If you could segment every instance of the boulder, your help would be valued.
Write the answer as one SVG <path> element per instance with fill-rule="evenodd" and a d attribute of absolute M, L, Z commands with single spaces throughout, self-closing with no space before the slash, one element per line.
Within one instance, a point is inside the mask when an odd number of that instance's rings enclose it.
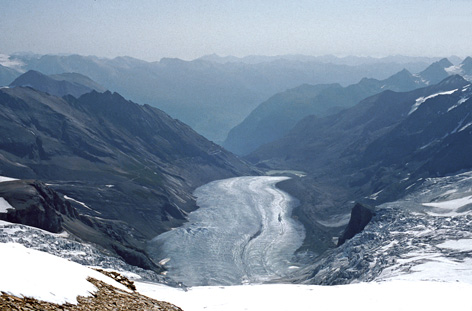
<path fill-rule="evenodd" d="M 367 207 L 359 203 L 356 203 L 351 212 L 351 216 L 350 220 L 341 237 L 339 238 L 337 246 L 343 245 L 345 241 L 352 238 L 357 234 L 363 231 L 366 226 L 371 220 L 375 213 L 370 207 Z"/>

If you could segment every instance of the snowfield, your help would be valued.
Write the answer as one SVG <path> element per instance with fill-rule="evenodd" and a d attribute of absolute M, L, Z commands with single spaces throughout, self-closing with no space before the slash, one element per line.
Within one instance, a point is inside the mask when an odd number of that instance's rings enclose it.
<path fill-rule="evenodd" d="M 0 267 L 2 267 L 0 278 L 0 291 L 20 297 L 32 297 L 37 299 L 54 303 L 63 304 L 67 302 L 77 304 L 76 296 L 89 296 L 97 290 L 93 284 L 87 281 L 87 277 L 92 277 L 125 291 L 130 291 L 126 287 L 101 273 L 73 262 L 42 252 L 26 248 L 20 244 L 12 243 L 0 243 Z"/>
<path fill-rule="evenodd" d="M 248 285 L 221 287 L 193 287 L 187 291 L 154 284 L 136 282 L 136 286 L 139 292 L 152 298 L 168 301 L 187 311 L 284 311 L 343 310 L 375 311 L 424 310 L 430 311 L 439 310 L 472 310 L 472 302 L 469 297 L 472 290 L 472 284 L 459 283 L 408 281 L 392 281 L 379 283 L 375 282 L 336 286 L 294 285 L 286 284 L 260 285 Z"/>

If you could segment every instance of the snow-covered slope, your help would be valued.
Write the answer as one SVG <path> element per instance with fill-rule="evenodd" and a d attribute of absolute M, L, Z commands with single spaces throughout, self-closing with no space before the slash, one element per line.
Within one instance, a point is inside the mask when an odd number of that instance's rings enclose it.
<path fill-rule="evenodd" d="M 143 294 L 159 300 L 164 299 L 179 306 L 186 311 L 259 311 L 263 310 L 280 311 L 344 310 L 373 311 L 426 310 L 430 311 L 461 310 L 471 310 L 470 293 L 472 289 L 472 285 L 465 283 L 423 282 L 419 281 L 394 281 L 378 283 L 366 283 L 338 286 L 294 285 L 288 284 L 256 285 L 248 285 L 224 287 L 195 287 L 185 291 L 160 285 L 141 283 L 136 284 L 139 291 Z"/>
<path fill-rule="evenodd" d="M 96 271 L 76 263 L 42 252 L 26 248 L 20 244 L 12 243 L 0 243 L 0 266 L 2 269 L 0 280 L 0 290 L 7 293 L 20 297 L 31 297 L 41 300 L 60 304 L 67 303 L 77 303 L 76 296 L 89 296 L 97 290 L 94 285 L 87 281 L 88 276 L 109 284 L 124 291 L 130 291 L 126 287 L 110 278 Z"/>
<path fill-rule="evenodd" d="M 104 251 L 98 249 L 92 245 L 78 241 L 69 237 L 67 232 L 56 234 L 36 228 L 24 225 L 11 223 L 4 221 L 0 221 L 0 243 L 14 243 L 21 244 L 27 248 L 44 252 L 72 261 L 85 266 L 99 267 L 103 269 L 113 270 L 133 279 L 142 279 L 150 281 L 167 282 L 163 277 L 152 271 L 129 265 L 120 259 L 112 256 L 108 256 Z"/>

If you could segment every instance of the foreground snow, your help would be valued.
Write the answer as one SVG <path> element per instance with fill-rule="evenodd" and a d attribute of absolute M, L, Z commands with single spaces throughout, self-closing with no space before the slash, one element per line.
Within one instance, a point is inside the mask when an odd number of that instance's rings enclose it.
<path fill-rule="evenodd" d="M 0 243 L 0 267 L 2 268 L 0 274 L 0 291 L 20 297 L 32 297 L 37 299 L 54 303 L 62 304 L 67 302 L 72 303 L 77 303 L 76 296 L 89 296 L 96 291 L 96 287 L 91 283 L 86 280 L 89 276 L 126 291 L 130 291 L 127 288 L 108 277 L 94 270 L 58 257 L 42 252 L 26 248 L 20 244 L 12 243 Z"/>
<path fill-rule="evenodd" d="M 193 287 L 186 291 L 154 283 L 135 282 L 140 293 L 156 299 L 171 302 L 186 311 L 253 311 L 268 310 L 275 311 L 328 309 L 333 310 L 360 310 L 364 311 L 375 310 L 472 310 L 469 294 L 472 290 L 472 284 L 461 282 L 390 281 L 354 284 L 339 286 L 292 285 L 288 284 L 258 285 Z M 106 282 L 123 290 L 129 290 L 107 277 L 95 271 L 75 263 L 13 243 L 0 243 L 0 265 L 2 269 L 0 280 L 0 290 L 20 297 L 26 296 L 61 304 L 67 302 L 75 303 L 78 295 L 86 296 L 96 291 L 95 287 L 85 279 L 89 276 Z M 457 244 L 447 244 L 442 246 L 462 249 L 471 247 L 463 241 Z"/>
<path fill-rule="evenodd" d="M 458 283 L 407 281 L 378 282 L 336 286 L 292 285 L 285 284 L 263 285 L 249 285 L 222 287 L 194 287 L 186 291 L 155 284 L 137 282 L 138 291 L 147 296 L 160 300 L 165 300 L 177 305 L 186 311 L 259 311 L 264 310 L 277 311 L 340 310 L 384 311 L 395 310 L 442 310 L 472 310 L 472 303 L 469 298 L 472 288 L 472 284 Z"/>

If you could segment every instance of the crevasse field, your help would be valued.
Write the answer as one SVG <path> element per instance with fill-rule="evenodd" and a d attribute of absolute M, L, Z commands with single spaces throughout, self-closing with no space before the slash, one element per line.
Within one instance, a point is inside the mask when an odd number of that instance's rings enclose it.
<path fill-rule="evenodd" d="M 290 263 L 295 252 L 302 244 L 305 234 L 303 226 L 291 217 L 293 207 L 297 204 L 297 200 L 275 187 L 276 183 L 288 179 L 287 177 L 247 176 L 214 181 L 197 189 L 194 194 L 197 198 L 197 205 L 201 208 L 189 214 L 189 222 L 180 227 L 160 235 L 153 240 L 149 252 L 158 261 L 165 262 L 169 271 L 168 276 L 188 286 L 209 285 L 235 285 L 266 282 L 284 276 L 296 267 Z"/>

